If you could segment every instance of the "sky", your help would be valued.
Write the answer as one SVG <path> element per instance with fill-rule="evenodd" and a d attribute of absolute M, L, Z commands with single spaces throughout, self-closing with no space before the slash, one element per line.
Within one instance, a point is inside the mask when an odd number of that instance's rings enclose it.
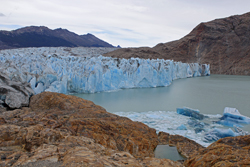
<path fill-rule="evenodd" d="M 250 0 L 0 0 L 0 30 L 12 30 L 27 26 L 46 26 L 51 29 L 61 28 L 66 29 L 79 35 L 90 33 L 103 40 L 115 46 L 119 45 L 122 47 L 141 47 L 145 46 L 152 47 L 159 43 L 163 43 L 179 39 L 186 35 L 196 26 L 200 23 L 210 21 L 219 18 L 228 17 L 232 15 L 242 14 L 250 12 Z"/>

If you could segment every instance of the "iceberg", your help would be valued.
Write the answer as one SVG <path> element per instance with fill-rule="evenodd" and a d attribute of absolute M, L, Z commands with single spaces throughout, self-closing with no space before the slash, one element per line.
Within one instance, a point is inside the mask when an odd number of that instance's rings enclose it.
<path fill-rule="evenodd" d="M 145 59 L 135 58 L 125 59 L 106 57 L 97 54 L 93 54 L 86 48 L 80 47 L 71 49 L 62 47 L 56 48 L 44 48 L 28 48 L 5 50 L 0 50 L 0 70 L 8 76 L 12 80 L 16 80 L 30 83 L 32 88 L 36 94 L 46 91 L 56 92 L 65 94 L 74 93 L 91 93 L 128 88 L 137 88 L 152 87 L 167 86 L 171 84 L 173 80 L 184 78 L 210 75 L 209 65 L 205 64 L 174 62 L 173 60 L 155 59 Z"/>
<path fill-rule="evenodd" d="M 192 117 L 200 120 L 204 119 L 204 115 L 200 114 L 200 111 L 198 110 L 185 107 L 181 108 L 177 108 L 177 113 L 183 115 L 190 117 Z"/>
<path fill-rule="evenodd" d="M 181 124 L 180 126 L 175 129 L 179 130 L 187 130 L 187 127 L 185 125 Z"/>
<path fill-rule="evenodd" d="M 202 122 L 197 121 L 197 120 L 193 118 L 189 120 L 187 121 L 189 122 L 187 122 L 190 127 L 194 128 L 195 133 L 202 133 L 200 132 L 205 131 L 205 124 L 208 128 L 209 124 Z"/>
<path fill-rule="evenodd" d="M 240 114 L 240 112 L 235 108 L 225 107 L 223 114 L 223 115 L 217 123 L 227 126 L 232 127 L 241 127 L 243 126 L 239 124 L 250 124 L 250 118 L 246 116 Z"/>
<path fill-rule="evenodd" d="M 239 135 L 238 133 L 234 132 L 231 128 L 227 129 L 220 129 L 217 128 L 213 129 L 213 130 L 209 132 L 204 135 L 204 141 L 209 142 L 211 142 L 219 140 L 220 138 L 229 137 L 234 137 Z"/>

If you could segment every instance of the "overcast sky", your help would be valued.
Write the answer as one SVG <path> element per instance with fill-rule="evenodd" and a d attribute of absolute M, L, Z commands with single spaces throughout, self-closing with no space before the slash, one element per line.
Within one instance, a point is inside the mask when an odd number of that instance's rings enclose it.
<path fill-rule="evenodd" d="M 205 22 L 219 18 L 228 17 L 228 16 L 250 12 L 250 0 L 0 0 L 0 30 L 11 30 L 26 26 L 46 26 L 52 29 L 61 28 L 67 29 L 80 35 L 90 33 L 107 42 L 115 46 L 120 45 L 123 47 L 155 46 L 157 43 L 166 42 L 179 39 L 187 34 L 197 25 L 201 22 Z"/>

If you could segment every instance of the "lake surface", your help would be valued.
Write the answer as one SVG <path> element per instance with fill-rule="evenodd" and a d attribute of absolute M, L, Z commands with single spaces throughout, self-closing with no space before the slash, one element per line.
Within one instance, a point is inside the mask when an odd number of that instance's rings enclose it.
<path fill-rule="evenodd" d="M 155 155 L 155 158 L 164 158 L 168 157 L 167 158 L 172 160 L 175 161 L 179 160 L 183 160 L 187 159 L 185 158 L 179 154 L 176 147 L 171 147 L 168 145 L 158 145 L 156 148 L 155 153 L 154 151 Z M 166 151 L 167 150 L 169 151 Z"/>
<path fill-rule="evenodd" d="M 104 92 L 92 94 L 77 94 L 75 95 L 91 101 L 103 107 L 109 112 L 117 114 L 121 116 L 125 116 L 135 121 L 140 121 L 157 130 L 158 131 L 164 131 L 173 134 L 179 134 L 194 140 L 207 147 L 210 143 L 203 142 L 203 136 L 205 132 L 196 134 L 191 127 L 187 130 L 176 130 L 176 128 L 182 124 L 186 125 L 189 118 L 176 113 L 176 108 L 181 107 L 188 107 L 200 110 L 200 113 L 205 114 L 210 117 L 207 121 L 209 124 L 208 129 L 219 128 L 230 128 L 217 124 L 211 123 L 219 119 L 223 113 L 225 107 L 237 108 L 241 114 L 250 117 L 250 76 L 213 75 L 209 76 L 175 80 L 170 86 L 166 87 L 149 88 L 125 89 L 112 92 Z M 250 126 L 247 125 L 241 128 L 250 132 Z"/>

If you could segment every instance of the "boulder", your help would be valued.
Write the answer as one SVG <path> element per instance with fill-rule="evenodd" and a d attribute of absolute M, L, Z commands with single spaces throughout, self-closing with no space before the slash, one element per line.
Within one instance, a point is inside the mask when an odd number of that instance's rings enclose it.
<path fill-rule="evenodd" d="M 30 97 L 34 94 L 34 92 L 31 87 L 29 83 L 25 83 L 18 81 L 13 81 L 8 78 L 5 74 L 1 73 L 0 74 L 0 108 L 6 107 L 10 109 L 14 109 L 23 107 L 24 106 L 28 106 Z M 0 109 L 0 111 L 3 111 L 3 109 Z"/>

